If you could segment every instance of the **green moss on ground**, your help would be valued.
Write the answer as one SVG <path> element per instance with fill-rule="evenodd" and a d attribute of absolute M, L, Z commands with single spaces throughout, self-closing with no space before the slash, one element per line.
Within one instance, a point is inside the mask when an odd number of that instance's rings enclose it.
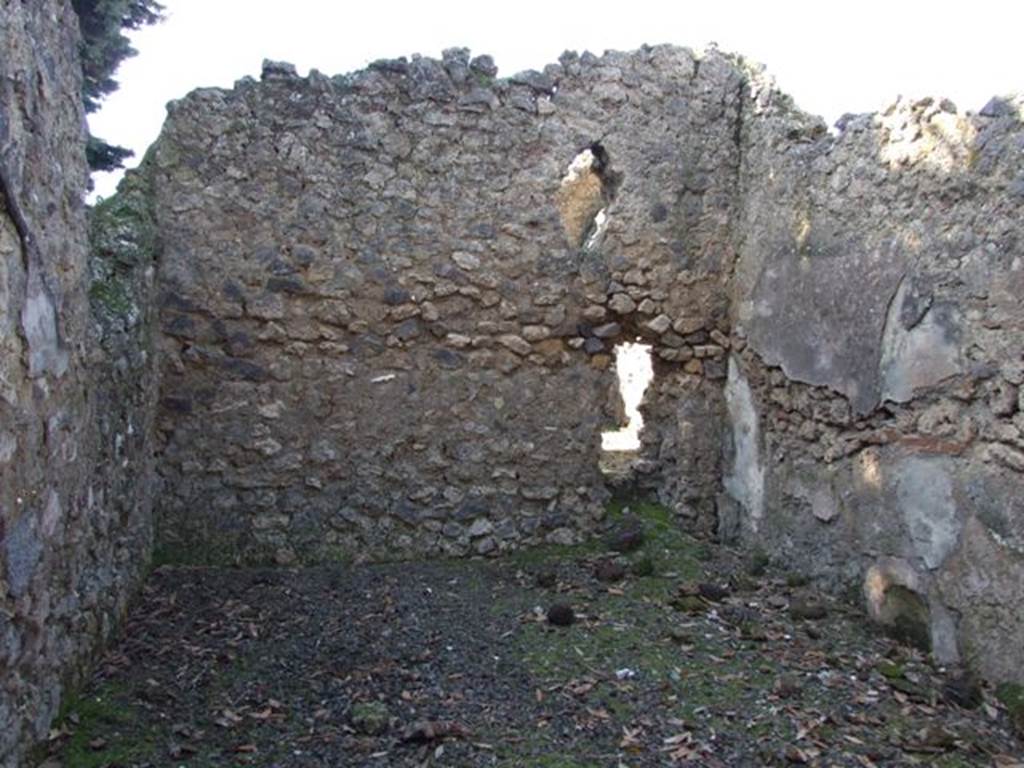
<path fill-rule="evenodd" d="M 611 591 L 601 588 L 579 599 L 573 592 L 559 597 L 576 605 L 585 617 L 567 632 L 541 622 L 527 625 L 518 633 L 516 650 L 518 657 L 541 684 L 551 684 L 594 673 L 609 674 L 628 669 L 637 674 L 667 680 L 679 663 L 678 647 L 668 639 L 668 629 L 677 619 L 676 613 L 665 605 L 680 579 L 695 579 L 701 572 L 701 544 L 680 530 L 667 509 L 654 502 L 613 502 L 607 514 L 614 525 L 628 517 L 640 520 L 644 529 L 644 542 L 638 550 L 619 556 L 628 563 L 629 574 L 644 573 L 649 575 L 631 576 Z M 513 556 L 517 563 L 535 567 L 552 566 L 605 552 L 603 540 L 597 539 L 570 547 L 544 547 Z M 652 631 L 660 640 L 651 643 Z"/>
<path fill-rule="evenodd" d="M 70 733 L 63 752 L 65 768 L 106 768 L 110 766 L 127 765 L 159 761 L 160 753 L 157 736 L 151 729 L 138 726 L 144 720 L 133 701 L 131 693 L 125 686 L 108 681 L 88 695 L 70 698 L 63 706 L 55 728 Z M 98 733 L 106 734 L 103 738 L 97 738 Z"/>
<path fill-rule="evenodd" d="M 1012 683 L 1003 683 L 996 688 L 996 696 L 1006 708 L 1012 722 L 1020 735 L 1024 735 L 1024 685 Z"/>
<path fill-rule="evenodd" d="M 159 541 L 154 548 L 152 559 L 152 567 L 171 566 L 211 566 L 234 567 L 239 565 L 237 549 L 222 542 L 214 543 L 215 539 L 209 538 L 206 546 L 193 544 L 181 545 L 165 541 Z M 274 562 L 268 554 L 266 558 L 251 564 L 256 565 L 270 565 Z"/>

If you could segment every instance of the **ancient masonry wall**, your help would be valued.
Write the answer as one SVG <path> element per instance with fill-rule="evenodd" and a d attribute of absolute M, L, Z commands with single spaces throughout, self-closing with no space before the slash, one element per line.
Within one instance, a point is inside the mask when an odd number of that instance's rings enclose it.
<path fill-rule="evenodd" d="M 498 82 L 491 60 L 451 50 L 444 60 L 384 61 L 349 77 L 297 76 L 286 66 L 267 64 L 262 82 L 242 81 L 233 91 L 201 90 L 174 104 L 153 155 L 152 174 L 163 253 L 160 274 L 163 368 L 160 545 L 190 558 L 293 561 L 370 555 L 496 553 L 523 542 L 572 541 L 595 526 L 608 495 L 598 468 L 601 428 L 613 427 L 615 388 L 610 352 L 617 341 L 642 337 L 654 343 L 660 378 L 673 382 L 653 409 L 666 416 L 679 408 L 679 393 L 724 375 L 722 335 L 728 321 L 724 279 L 735 257 L 728 233 L 739 158 L 735 142 L 743 79 L 720 54 L 697 61 L 689 51 L 661 46 L 634 54 L 566 55 L 558 65 Z M 674 429 L 648 435 L 649 475 L 665 470 L 694 481 L 667 499 L 711 528 L 716 482 L 677 442 Z M 718 420 L 710 422 L 709 444 L 717 445 Z"/>
<path fill-rule="evenodd" d="M 160 547 L 196 561 L 257 561 L 499 552 L 532 541 L 570 541 L 599 525 L 606 493 L 598 469 L 600 433 L 619 412 L 609 354 L 616 342 L 643 338 L 654 345 L 656 377 L 646 396 L 640 486 L 658 494 L 690 529 L 746 543 L 864 598 L 874 617 L 948 661 L 965 660 L 996 680 L 1014 676 L 1022 661 L 1021 373 L 1019 208 L 1023 191 L 1020 104 L 995 99 L 978 115 L 961 114 L 947 101 L 900 102 L 881 115 L 847 116 L 836 134 L 792 105 L 763 73 L 720 53 L 661 47 L 599 57 L 568 54 L 555 66 L 497 81 L 491 60 L 453 49 L 442 60 L 384 61 L 351 76 L 298 78 L 288 65 L 267 64 L 261 82 L 242 81 L 232 91 L 201 90 L 174 104 L 148 170 L 164 252 L 160 276 L 163 367 Z"/>
<path fill-rule="evenodd" d="M 0 766 L 20 766 L 25 749 L 45 736 L 65 691 L 78 680 L 95 651 L 110 634 L 145 571 L 151 544 L 152 430 L 156 394 L 149 289 L 154 274 L 150 257 L 139 252 L 134 223 L 145 217 L 125 217 L 118 236 L 89 265 L 84 197 L 86 185 L 84 118 L 81 110 L 77 20 L 68 2 L 44 2 L 0 4 L 0 269 Z"/>

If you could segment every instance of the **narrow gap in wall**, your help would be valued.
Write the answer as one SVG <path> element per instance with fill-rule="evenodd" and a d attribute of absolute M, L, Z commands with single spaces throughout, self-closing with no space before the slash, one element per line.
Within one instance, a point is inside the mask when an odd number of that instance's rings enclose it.
<path fill-rule="evenodd" d="M 584 250 L 592 250 L 599 244 L 602 237 L 607 226 L 607 221 L 606 208 L 602 208 L 596 214 L 586 235 L 583 246 Z"/>
<path fill-rule="evenodd" d="M 643 418 L 639 408 L 646 390 L 653 378 L 652 351 L 651 345 L 637 341 L 620 343 L 614 347 L 615 366 L 618 382 L 618 388 L 623 407 L 623 422 L 619 429 L 602 432 L 602 454 L 601 469 L 607 475 L 629 474 L 640 449 L 640 433 L 643 427 Z"/>

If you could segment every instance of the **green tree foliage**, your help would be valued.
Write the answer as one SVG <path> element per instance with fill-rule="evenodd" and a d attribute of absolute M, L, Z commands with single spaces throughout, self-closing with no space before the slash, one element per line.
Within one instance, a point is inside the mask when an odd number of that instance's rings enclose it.
<path fill-rule="evenodd" d="M 103 98 L 117 89 L 118 84 L 113 76 L 121 61 L 137 53 L 124 31 L 133 30 L 162 19 L 163 6 L 156 0 L 72 0 L 72 5 L 78 16 L 82 37 L 80 54 L 83 73 L 83 101 L 87 112 L 97 111 Z M 133 154 L 130 150 L 109 144 L 98 137 L 90 136 L 87 151 L 87 159 L 92 170 L 112 170 L 122 166 L 124 160 Z"/>
<path fill-rule="evenodd" d="M 94 171 L 109 171 L 123 166 L 124 161 L 135 154 L 132 150 L 111 144 L 90 134 L 86 147 L 86 157 L 89 168 Z"/>

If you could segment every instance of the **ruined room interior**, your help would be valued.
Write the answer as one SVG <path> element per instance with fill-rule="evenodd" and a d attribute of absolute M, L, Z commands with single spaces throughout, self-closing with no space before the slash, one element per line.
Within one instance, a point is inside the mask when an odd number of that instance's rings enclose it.
<path fill-rule="evenodd" d="M 492 58 L 459 48 L 330 76 L 271 61 L 230 89 L 200 88 L 171 103 L 160 136 L 113 196 L 88 209 L 77 21 L 69 3 L 51 1 L 2 5 L 0 300 L 0 763 L 6 766 L 283 765 L 1018 765 L 1024 716 L 1024 332 L 1021 204 L 1024 136 L 1020 98 L 994 99 L 976 114 L 939 99 L 902 100 L 881 113 L 846 116 L 834 130 L 797 108 L 765 71 L 732 54 L 662 45 L 600 55 L 568 53 L 544 68 L 500 78 Z"/>

